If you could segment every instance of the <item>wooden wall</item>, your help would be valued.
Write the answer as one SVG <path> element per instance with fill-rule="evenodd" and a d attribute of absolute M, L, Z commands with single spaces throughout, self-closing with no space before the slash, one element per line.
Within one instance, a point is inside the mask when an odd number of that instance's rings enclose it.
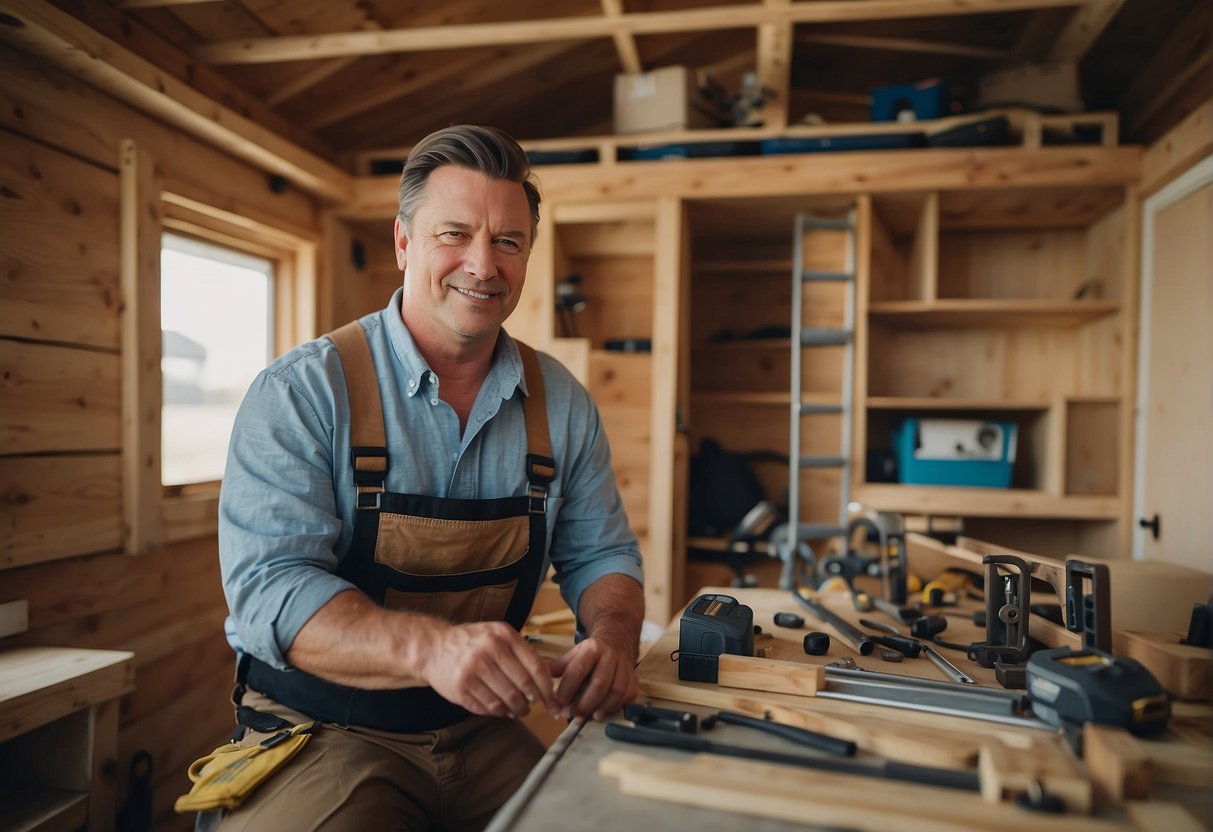
<path fill-rule="evenodd" d="M 127 798 L 127 767 L 136 750 L 150 751 L 154 762 L 153 810 L 157 829 L 192 829 L 192 818 L 172 815 L 172 801 L 188 787 L 185 766 L 223 741 L 234 723 L 229 699 L 233 661 L 221 630 L 226 608 L 220 589 L 213 518 L 194 531 L 165 529 L 169 542 L 143 555 L 123 555 L 121 290 L 119 284 L 119 143 L 129 137 L 152 157 L 165 190 L 303 238 L 320 239 L 320 219 L 313 201 L 296 190 L 274 195 L 264 174 L 129 109 L 101 93 L 5 47 L 0 47 L 0 442 L 0 603 L 25 598 L 29 605 L 29 630 L 0 641 L 0 649 L 23 644 L 124 649 L 136 653 L 136 690 L 122 701 L 117 773 L 119 806 Z M 213 494 L 204 506 L 201 515 L 213 517 Z"/>

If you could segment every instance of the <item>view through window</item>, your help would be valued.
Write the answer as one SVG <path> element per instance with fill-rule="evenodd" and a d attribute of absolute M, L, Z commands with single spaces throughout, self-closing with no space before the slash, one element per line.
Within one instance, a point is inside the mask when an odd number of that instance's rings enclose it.
<path fill-rule="evenodd" d="M 274 261 L 213 244 L 167 233 L 162 237 L 161 296 L 163 401 L 162 422 L 162 482 L 166 487 L 219 480 L 222 475 L 232 423 L 242 398 L 252 380 L 272 357 Z"/>

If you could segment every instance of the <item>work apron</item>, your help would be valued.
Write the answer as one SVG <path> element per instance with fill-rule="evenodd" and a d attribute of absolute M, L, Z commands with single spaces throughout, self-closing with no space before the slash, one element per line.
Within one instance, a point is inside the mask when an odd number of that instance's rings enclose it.
<path fill-rule="evenodd" d="M 354 536 L 336 572 L 386 609 L 419 613 L 458 623 L 503 620 L 519 630 L 530 613 L 545 561 L 547 493 L 555 472 L 548 427 L 542 375 L 534 351 L 518 341 L 528 393 L 523 400 L 527 440 L 527 493 L 523 496 L 488 499 L 456 499 L 386 491 L 385 483 L 390 464 L 385 436 L 380 393 L 365 332 L 356 320 L 329 334 L 340 356 L 349 392 L 353 480 L 348 486 L 357 490 Z M 388 690 L 365 690 L 333 683 L 299 670 L 280 671 L 246 653 L 237 672 L 236 705 L 246 685 L 291 708 L 323 722 L 410 733 L 446 728 L 470 714 L 425 686 Z"/>

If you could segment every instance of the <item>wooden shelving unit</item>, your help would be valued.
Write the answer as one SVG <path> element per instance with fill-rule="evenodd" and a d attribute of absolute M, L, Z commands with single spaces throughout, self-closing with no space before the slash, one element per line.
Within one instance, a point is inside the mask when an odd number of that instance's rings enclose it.
<path fill-rule="evenodd" d="M 954 328 L 977 327 L 1012 328 L 1043 327 L 1077 327 L 1116 313 L 1120 307 L 1119 302 L 1100 300 L 982 299 L 941 299 L 929 301 L 885 301 L 872 303 L 868 309 L 872 320 L 883 325 L 908 328 Z"/>

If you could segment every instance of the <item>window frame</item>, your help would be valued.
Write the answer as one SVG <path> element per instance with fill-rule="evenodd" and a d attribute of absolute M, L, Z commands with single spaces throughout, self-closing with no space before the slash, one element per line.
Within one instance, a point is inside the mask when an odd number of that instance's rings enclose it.
<path fill-rule="evenodd" d="M 169 233 L 225 247 L 272 261 L 274 271 L 272 302 L 272 352 L 276 356 L 316 335 L 316 239 L 295 229 L 289 230 L 166 190 L 161 193 L 161 234 Z M 206 482 L 167 486 L 160 482 L 160 542 L 169 543 L 206 536 L 217 532 L 220 479 Z M 158 428 L 156 438 L 157 448 L 162 439 Z M 158 371 L 156 375 L 162 386 L 162 377 Z M 161 310 L 157 302 L 157 322 Z M 154 280 L 160 281 L 158 269 Z"/>

